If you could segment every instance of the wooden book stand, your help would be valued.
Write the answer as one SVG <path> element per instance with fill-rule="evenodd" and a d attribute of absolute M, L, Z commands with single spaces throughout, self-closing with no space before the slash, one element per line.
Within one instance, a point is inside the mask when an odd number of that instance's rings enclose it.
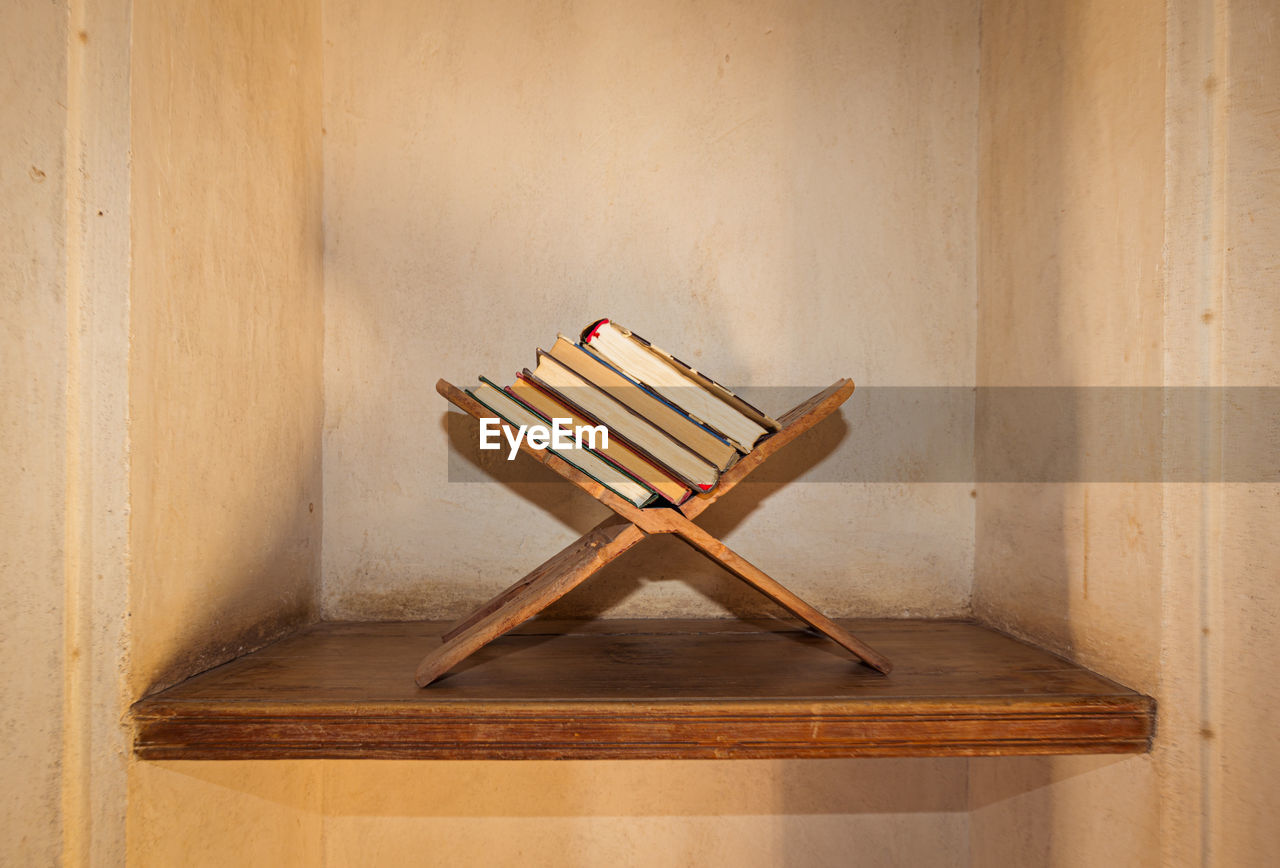
<path fill-rule="evenodd" d="M 691 498 L 678 508 L 638 508 L 547 450 L 535 450 L 522 443 L 525 452 L 604 504 L 616 513 L 460 621 L 442 636 L 443 644 L 424 658 L 416 670 L 416 683 L 423 688 L 488 643 L 542 611 L 648 535 L 672 533 L 881 673 L 888 674 L 892 666 L 888 659 L 852 635 L 691 521 L 735 486 L 771 455 L 836 410 L 854 391 L 854 383 L 843 378 L 778 418 L 782 428 L 764 440 L 722 475 L 714 490 Z M 492 418 L 496 415 L 444 379 L 437 382 L 437 391 L 459 408 L 477 418 Z"/>

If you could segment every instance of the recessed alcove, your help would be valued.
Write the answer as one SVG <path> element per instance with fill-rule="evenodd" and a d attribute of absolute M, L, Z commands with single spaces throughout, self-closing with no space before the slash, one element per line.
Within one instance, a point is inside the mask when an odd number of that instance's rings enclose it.
<path fill-rule="evenodd" d="M 1143 752 L 1155 731 L 1153 700 L 978 624 L 947 620 L 888 619 L 835 623 L 691 521 L 739 488 L 755 468 L 834 417 L 854 389 L 842 379 L 779 417 L 779 428 L 721 477 L 717 487 L 680 507 L 638 509 L 549 452 L 525 449 L 525 454 L 612 510 L 614 515 L 458 623 L 325 622 L 152 696 L 135 706 L 136 753 L 150 759 L 298 759 L 302 758 L 481 759 L 934 757 Z M 786 622 L 651 619 L 529 620 L 636 544 L 673 532 L 809 626 L 805 632 Z M 465 393 L 441 379 L 439 394 L 478 419 L 487 411 Z M 420 658 L 415 685 L 406 676 L 410 662 Z"/>
<path fill-rule="evenodd" d="M 933 455 L 973 441 L 982 423 L 970 405 L 917 417 L 924 435 L 907 443 L 902 422 L 861 416 L 861 399 L 788 449 L 780 481 L 736 493 L 707 517 L 716 533 L 770 566 L 831 617 L 934 618 L 875 622 L 907 664 L 882 682 L 792 629 L 737 632 L 723 618 L 770 618 L 777 612 L 712 565 L 662 542 L 649 543 L 563 602 L 557 617 L 649 622 L 635 651 L 680 659 L 638 681 L 627 667 L 576 676 L 625 682 L 636 694 L 576 693 L 573 680 L 521 662 L 564 651 L 564 666 L 605 666 L 607 626 L 552 641 L 543 626 L 499 642 L 485 659 L 434 688 L 413 691 L 404 625 L 353 627 L 350 622 L 422 621 L 416 654 L 428 651 L 434 623 L 466 611 L 599 520 L 599 506 L 545 478 L 514 484 L 453 478 L 454 441 L 435 376 L 467 384 L 530 364 L 532 349 L 601 315 L 614 315 L 728 383 L 763 389 L 760 404 L 779 412 L 777 392 L 846 375 L 873 388 L 1024 382 L 1004 343 L 1022 332 L 1059 342 L 1054 298 L 1017 282 L 1040 254 L 1009 234 L 1026 195 L 1066 195 L 1009 155 L 995 174 L 988 162 L 1011 145 L 1010 118 L 1053 120 L 1029 110 L 1004 48 L 1018 43 L 1014 23 L 979 25 L 978 5 L 866 9 L 827 3 L 819 16 L 783 5 L 695 14 L 667 4 L 646 15 L 519 9 L 508 30 L 471 11 L 461 19 L 404 4 L 394 25 L 362 4 L 326 5 L 324 50 L 307 20 L 260 58 L 262 78 L 285 82 L 324 56 L 324 82 L 300 77 L 291 107 L 301 150 L 246 121 L 246 134 L 296 190 L 249 223 L 323 235 L 323 260 L 296 244 L 273 266 L 291 290 L 276 303 L 184 312 L 164 302 L 168 264 L 182 260 L 184 233 L 136 248 L 148 270 L 135 299 L 137 407 L 143 407 L 137 461 L 137 538 L 160 542 L 139 550 L 133 674 L 145 691 L 259 649 L 136 704 L 138 754 L 231 757 L 274 749 L 285 755 L 356 755 L 377 730 L 399 732 L 369 755 L 551 755 L 539 731 L 572 725 L 575 702 L 599 703 L 633 722 L 640 755 L 994 754 L 1146 749 L 1152 729 L 1152 700 L 989 630 L 995 624 L 1070 650 L 1071 569 L 1056 548 L 1016 576 L 991 545 L 1012 525 L 982 526 L 1020 492 L 977 493 L 980 479 L 932 474 Z M 431 741 L 485 729 L 493 708 L 529 702 L 538 725 L 511 728 L 512 744 L 444 747 Z M 777 649 L 777 668 L 733 680 L 723 645 Z M 675 714 L 677 695 L 699 723 L 689 745 L 643 746 L 686 725 L 636 710 L 653 701 Z M 219 221 L 224 253 L 201 253 L 206 276 L 248 243 L 241 223 Z M 742 696 L 681 688 L 712 660 Z M 1069 353 L 1052 353 L 1030 383 L 1074 382 Z M 1039 298 L 1012 330 L 981 318 L 1026 296 Z M 254 732 L 307 731 L 309 741 L 236 748 Z M 163 183 L 169 170 L 145 148 L 137 169 L 142 189 Z M 882 479 L 841 474 L 891 443 Z M 420 720 L 445 717 L 461 728 L 414 743 Z M 1121 574 L 1093 564 L 1093 594 L 1114 593 Z M 1146 644 L 1119 673 L 1147 682 Z M 1146 636 L 1152 609 L 1114 608 Z M 603 755 L 627 754 L 625 725 L 602 742 Z M 825 676 L 803 697 L 791 692 L 809 665 Z M 757 712 L 763 744 L 732 743 Z M 161 151 L 196 152 L 161 123 Z M 1034 587 L 1049 630 L 1019 609 Z M 142 92 L 138 111 L 166 110 L 166 92 Z M 380 689 L 338 700 L 358 660 L 357 683 Z M 1161 141 L 1157 125 L 1141 125 L 1134 150 Z M 205 325 L 174 355 L 167 348 L 192 322 Z M 348 662 L 331 656 L 344 640 L 361 648 Z M 236 260 L 243 280 L 260 264 L 246 252 Z M 246 347 L 227 334 L 276 335 Z M 594 755 L 587 736 L 562 755 Z M 225 406 L 242 406 L 237 427 L 224 425 Z M 156 20 L 157 41 L 173 36 L 173 23 Z M 1021 169 L 1024 184 L 994 183 Z M 236 154 L 214 167 L 230 177 Z"/>
<path fill-rule="evenodd" d="M 4 274 L 17 289 L 6 312 L 6 489 L 14 494 L 0 556 L 14 619 L 7 638 L 9 826 L 0 862 L 173 864 L 404 863 L 632 863 L 640 849 L 667 864 L 846 864 L 854 840 L 870 864 L 1181 864 L 1197 854 L 1246 865 L 1274 852 L 1278 707 L 1271 681 L 1280 554 L 1273 471 L 1229 485 L 1171 484 L 1159 435 L 1077 412 L 1046 477 L 1019 481 L 935 473 L 930 458 L 1004 447 L 1007 431 L 961 401 L 906 430 L 872 392 L 989 387 L 1149 389 L 1276 386 L 1277 20 L 1261 0 L 791 2 L 544 2 L 23 0 L 5 11 L 7 66 Z M 610 315 L 776 412 L 836 377 L 854 378 L 861 394 L 761 483 L 708 512 L 705 528 L 839 622 L 891 645 L 899 670 L 880 679 L 667 536 L 644 543 L 560 604 L 426 690 L 413 687 L 413 666 L 444 627 L 606 517 L 598 503 L 552 478 L 454 478 L 449 459 L 475 433 L 453 424 L 434 382 L 511 378 L 542 342 Z M 1217 457 L 1250 453 L 1234 431 L 1205 419 L 1188 441 Z M 1137 452 L 1155 469 L 1145 479 L 1088 476 L 1098 457 Z M 466 762 L 329 761 L 337 757 L 474 757 Z M 603 757 L 726 757 L 730 760 L 614 762 Z M 881 474 L 840 474 L 877 453 Z"/>

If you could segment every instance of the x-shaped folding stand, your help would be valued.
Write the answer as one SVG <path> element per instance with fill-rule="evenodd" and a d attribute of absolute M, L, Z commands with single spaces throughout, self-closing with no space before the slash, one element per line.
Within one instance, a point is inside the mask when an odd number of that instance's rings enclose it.
<path fill-rule="evenodd" d="M 648 535 L 672 533 L 884 675 L 892 668 L 888 659 L 846 631 L 768 575 L 738 555 L 691 520 L 733 488 L 772 454 L 836 410 L 854 391 L 854 383 L 844 378 L 781 416 L 780 430 L 768 437 L 721 476 L 714 490 L 691 498 L 679 508 L 638 508 L 547 450 L 535 450 L 522 443 L 521 449 L 604 504 L 615 513 L 524 577 L 468 615 L 442 636 L 443 644 L 424 658 L 416 670 L 416 683 L 423 688 L 488 643 L 546 608 Z M 477 418 L 491 418 L 495 415 L 458 388 L 442 379 L 437 384 L 437 391 L 455 405 Z"/>

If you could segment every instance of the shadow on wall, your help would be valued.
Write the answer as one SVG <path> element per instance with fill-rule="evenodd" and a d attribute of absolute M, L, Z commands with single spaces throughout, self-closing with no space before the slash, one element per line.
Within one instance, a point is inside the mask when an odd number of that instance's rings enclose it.
<path fill-rule="evenodd" d="M 174 626 L 166 646 L 147 649 L 147 669 L 136 674 L 148 680 L 139 685 L 136 700 L 155 693 L 189 677 L 256 650 L 316 620 L 315 588 L 300 580 L 317 574 L 319 523 L 314 493 L 318 486 L 316 479 L 300 478 L 292 489 L 282 487 L 270 493 L 271 505 L 264 516 L 247 507 L 227 510 L 227 525 L 206 529 L 205 552 L 217 561 L 218 595 L 203 604 L 196 615 Z M 250 549 L 237 546 L 251 531 L 236 533 L 235 523 L 254 524 L 258 544 Z M 282 585 L 274 594 L 274 607 L 263 617 L 262 590 L 274 583 Z M 175 569 L 167 580 L 181 580 L 180 570 Z M 240 630 L 228 631 L 228 625 L 245 624 Z M 271 533 L 261 533 L 264 521 Z M 292 584 L 284 585 L 285 578 L 292 579 Z"/>
<path fill-rule="evenodd" d="M 1155 53 L 1163 49 L 1160 12 L 1141 22 L 1133 8 L 998 1 L 982 6 L 978 299 L 978 386 L 1160 385 L 1161 307 L 1153 275 L 1159 273 L 1159 218 L 1144 208 L 1163 182 L 1163 124 L 1150 124 L 1144 98 L 1163 106 L 1163 72 Z M 1159 650 L 1159 485 L 1095 485 L 1086 482 L 1091 456 L 1112 448 L 1081 405 L 1061 435 L 1072 451 L 1056 457 L 1055 483 L 980 482 L 976 490 L 974 612 L 980 620 L 1080 661 L 1147 692 L 1156 693 Z M 1077 757 L 975 759 L 969 767 L 973 864 L 1148 864 L 1159 857 L 1149 756 L 1116 759 Z M 996 468 L 1011 443 L 1023 442 L 1038 420 L 1024 419 L 1019 431 L 984 402 L 981 388 L 975 419 L 975 466 L 979 481 L 1000 478 Z"/>
<path fill-rule="evenodd" d="M 661 865 L 718 864 L 767 865 L 867 864 L 965 865 L 966 760 L 877 759 L 873 760 L 591 761 L 307 761 L 202 763 L 190 762 L 145 763 L 136 768 L 135 791 L 152 796 L 139 802 L 154 806 L 154 816 L 136 817 L 135 863 L 162 864 L 166 848 L 181 845 L 188 854 L 214 853 L 224 863 L 257 864 L 282 845 L 295 854 L 326 850 L 317 860 L 341 864 L 628 864 Z M 163 810 L 166 791 L 202 796 L 206 822 L 194 826 L 177 812 Z"/>
<path fill-rule="evenodd" d="M 984 3 L 980 90 L 983 113 L 979 121 L 977 386 L 1074 384 L 1071 360 L 1060 327 L 1061 307 L 1070 298 L 1063 272 L 1066 250 L 1058 211 L 1066 191 L 1062 174 L 1065 155 L 1034 149 L 1034 143 L 1063 143 L 1068 123 L 1062 74 L 1023 75 L 1037 52 L 1062 46 L 1051 43 L 999 40 L 1007 31 L 1058 32 L 1066 13 L 1059 4 L 1040 3 L 1027 6 Z M 973 612 L 979 620 L 1019 636 L 1068 636 L 1070 568 L 1065 549 L 1076 542 L 1066 535 L 1066 485 L 1061 483 L 993 483 L 990 464 L 1001 456 L 1006 442 L 1028 442 L 999 426 L 981 391 L 975 409 L 975 565 Z M 1054 757 L 975 759 L 970 763 L 971 857 L 978 864 L 1035 864 L 1020 860 L 1045 857 L 1052 842 Z M 1047 61 L 1061 69 L 1067 58 L 1056 56 Z M 1073 431 L 1063 431 L 1067 443 L 1077 442 Z M 1070 457 L 1065 471 L 1078 469 Z"/>

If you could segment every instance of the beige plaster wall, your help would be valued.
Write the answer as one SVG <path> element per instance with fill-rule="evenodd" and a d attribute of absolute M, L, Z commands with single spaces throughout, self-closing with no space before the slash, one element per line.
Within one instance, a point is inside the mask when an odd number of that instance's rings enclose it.
<path fill-rule="evenodd" d="M 988 1 L 983 5 L 978 380 L 984 386 L 1157 386 L 1161 384 L 1163 335 L 1161 263 L 1164 196 L 1164 6 L 1148 1 L 1076 3 Z M 1021 630 L 1130 682 L 1153 686 L 1159 643 L 1159 486 L 1013 483 L 979 487 L 974 607 L 983 618 Z M 1106 449 L 1107 420 L 1080 419 L 1078 470 L 1087 474 L 1085 450 Z M 979 418 L 979 443 L 1002 432 L 987 432 Z"/>
<path fill-rule="evenodd" d="M 214 2 L 187 4 L 133 3 L 132 100 L 132 343 L 130 402 L 132 443 L 131 510 L 132 698 L 252 648 L 316 614 L 321 517 L 322 315 L 320 20 L 318 3 Z M 133 864 L 247 863 L 236 858 L 235 845 L 200 851 L 189 842 L 211 826 L 222 829 L 227 843 L 249 836 L 261 849 L 268 843 L 252 834 L 273 816 L 261 807 L 278 790 L 278 776 L 268 764 L 245 776 L 239 799 L 213 799 L 199 786 L 148 789 L 155 768 L 135 761 L 129 768 L 128 849 L 118 855 Z M 277 830 L 256 864 L 283 864 L 306 853 L 291 851 L 292 838 Z"/>
<path fill-rule="evenodd" d="M 435 376 L 466 380 L 528 364 L 529 336 L 573 327 L 604 310 L 652 337 L 704 348 L 700 362 L 731 383 L 820 385 L 837 372 L 867 383 L 962 383 L 970 370 L 985 384 L 1277 384 L 1274 239 L 1279 236 L 1276 15 L 1265 2 L 1013 4 L 984 2 L 980 91 L 976 7 L 650 7 L 615 20 L 600 9 L 508 11 L 329 5 L 326 83 L 326 501 L 320 502 L 320 21 L 313 5 L 7 4 L 0 14 L 3 101 L 0 174 L 3 448 L 7 489 L 24 495 L 0 506 L 5 695 L 4 770 L 0 863 L 120 862 L 121 701 L 249 646 L 314 613 L 321 515 L 327 514 L 324 608 L 332 614 L 446 613 L 467 605 L 489 575 L 521 567 L 595 518 L 588 504 L 488 485 L 446 486 Z M 1276 850 L 1275 690 L 1263 676 L 1276 650 L 1277 488 L 1272 485 L 979 487 L 975 525 L 966 486 L 776 486 L 718 527 L 764 564 L 781 557 L 809 569 L 806 592 L 829 608 L 861 606 L 858 582 L 901 582 L 888 611 L 963 611 L 970 586 L 979 616 L 1069 653 L 1160 698 L 1160 734 L 1151 757 L 908 761 L 638 763 L 133 763 L 128 770 L 129 861 L 138 864 L 302 864 L 421 860 L 566 861 L 917 864 L 1254 864 Z M 583 600 L 579 608 L 632 614 L 750 607 L 712 575 L 691 574 L 722 608 L 707 608 L 657 552 L 613 575 L 634 598 Z M 863 534 L 844 565 L 793 541 L 847 531 L 854 515 Z M 509 319 L 484 315 L 527 291 L 547 303 Z M 752 361 L 751 343 L 780 333 L 782 365 Z M 123 620 L 131 610 L 132 676 L 123 675 Z M 1230 450 L 1232 431 L 1209 426 L 1209 443 Z M 481 528 L 493 555 L 461 546 Z"/>
<path fill-rule="evenodd" d="M 67 353 L 65 248 L 66 10 L 61 5 L 33 0 L 0 6 L 0 154 L 0 203 L 0 321 L 3 335 L 0 344 L 0 485 L 7 495 L 0 499 L 0 604 L 6 615 L 6 627 L 0 633 L 0 681 L 5 687 L 0 718 L 0 780 L 23 783 L 0 790 L 0 862 L 7 864 L 53 864 L 61 849 L 61 779 L 64 559 Z"/>
<path fill-rule="evenodd" d="M 514 580 L 603 517 L 600 506 L 559 484 L 463 484 L 447 480 L 445 402 L 433 390 L 438 376 L 469 385 L 481 374 L 507 380 L 534 361 L 533 349 L 607 314 L 735 386 L 823 386 L 843 374 L 863 385 L 966 385 L 973 372 L 978 6 L 970 2 L 854 3 L 475 3 L 333 2 L 325 3 L 326 414 L 323 614 L 331 618 L 411 618 L 457 616 Z M 746 487 L 707 515 L 706 526 L 833 615 L 966 612 L 972 569 L 973 508 L 968 485 L 814 483 Z M 560 613 L 626 616 L 715 615 L 761 611 L 769 605 L 677 542 L 655 539 L 564 600 Z M 956 417 L 951 439 L 967 438 L 972 419 Z M 812 449 L 790 473 L 799 475 L 820 459 Z M 847 430 L 846 446 L 875 432 Z"/>
<path fill-rule="evenodd" d="M 1216 519 L 1207 574 L 1207 617 L 1201 631 L 1207 665 L 1198 692 L 1207 714 L 1197 746 L 1207 742 L 1204 847 L 1218 865 L 1243 864 L 1270 859 L 1280 846 L 1280 831 L 1274 819 L 1280 814 L 1280 742 L 1275 738 L 1280 698 L 1272 673 L 1280 641 L 1280 484 L 1222 484 L 1219 504 L 1211 505 L 1210 520 Z M 1234 0 L 1219 23 L 1225 39 L 1226 70 L 1209 84 L 1221 105 L 1224 140 L 1220 143 L 1221 235 L 1217 238 L 1222 263 L 1220 305 L 1209 305 L 1200 315 L 1200 330 L 1216 330 L 1220 348 L 1220 376 L 1224 385 L 1280 387 L 1280 191 L 1280 8 L 1261 0 Z M 1222 425 L 1221 449 L 1227 456 L 1249 446 L 1245 433 L 1229 422 Z M 1273 415 L 1260 435 L 1272 444 L 1280 442 L 1280 426 Z"/>
<path fill-rule="evenodd" d="M 1165 9 L 1160 2 L 986 2 L 982 9 L 981 114 L 978 293 L 978 384 L 985 386 L 1158 386 L 1162 383 Z M 978 484 L 973 608 L 978 618 L 1052 648 L 1147 693 L 1158 693 L 1161 645 L 1162 487 L 1154 483 L 1086 482 Z M 970 767 L 971 857 L 974 865 L 1160 864 L 1160 792 L 1150 756 L 1121 759 L 1079 757 L 972 760 Z M 1107 449 L 1115 426 L 1085 413 L 1074 436 L 1079 453 L 1069 465 L 1087 479 L 1089 453 Z M 976 418 L 979 450 L 1004 432 Z"/>
<path fill-rule="evenodd" d="M 321 526 L 322 303 L 320 17 L 317 3 L 198 2 L 178 4 L 140 0 L 133 4 L 132 105 L 133 194 L 132 355 L 130 398 L 132 445 L 132 689 L 135 696 L 243 652 L 314 616 Z"/>
<path fill-rule="evenodd" d="M 129 466 L 128 400 L 130 353 L 130 16 L 129 0 L 75 0 L 68 10 L 66 48 L 68 62 L 66 143 L 67 303 L 62 323 L 67 335 L 67 515 L 64 632 L 62 783 L 63 836 L 61 862 L 66 865 L 109 864 L 122 860 L 125 848 L 126 777 L 132 741 L 126 709 L 134 697 L 128 692 Z"/>
<path fill-rule="evenodd" d="M 983 8 L 983 129 L 979 272 L 979 383 L 1000 384 L 1219 386 L 1277 384 L 1274 240 L 1277 236 L 1276 139 L 1278 68 L 1274 55 L 1275 11 L 1260 3 L 987 4 Z M 969 767 L 973 864 L 1243 865 L 1265 863 L 1277 846 L 1274 720 L 1278 699 L 1266 671 L 1275 652 L 1276 486 L 1252 484 L 1109 484 L 979 486 L 973 607 L 980 617 L 1062 651 L 1158 697 L 1161 719 L 1152 755 L 1122 760 L 1056 759 L 974 760 Z M 1242 449 L 1245 433 L 1209 415 L 1195 432 L 1211 457 Z M 1080 432 L 1081 463 L 1109 443 L 1086 424 Z M 1153 438 L 1146 448 L 1169 463 L 1173 444 Z"/>
<path fill-rule="evenodd" d="M 4 717 L 0 757 L 5 785 L 0 796 L 0 863 L 20 865 L 107 863 L 123 858 L 127 745 L 125 678 L 127 547 L 128 182 L 128 6 L 114 0 L 69 3 L 12 3 L 0 8 L 0 149 L 6 157 L 0 168 L 0 287 L 5 338 L 0 345 L 0 454 L 4 454 L 4 497 L 0 503 L 0 590 L 8 618 L 0 637 Z"/>
<path fill-rule="evenodd" d="M 380 865 L 397 864 L 635 866 L 737 865 L 894 865 L 963 866 L 968 864 L 964 789 L 965 761 L 847 760 L 815 762 L 738 761 L 430 762 L 172 762 L 143 764 L 132 780 L 132 799 L 138 804 L 133 865 Z M 199 804 L 200 810 L 174 812 L 174 803 Z"/>

